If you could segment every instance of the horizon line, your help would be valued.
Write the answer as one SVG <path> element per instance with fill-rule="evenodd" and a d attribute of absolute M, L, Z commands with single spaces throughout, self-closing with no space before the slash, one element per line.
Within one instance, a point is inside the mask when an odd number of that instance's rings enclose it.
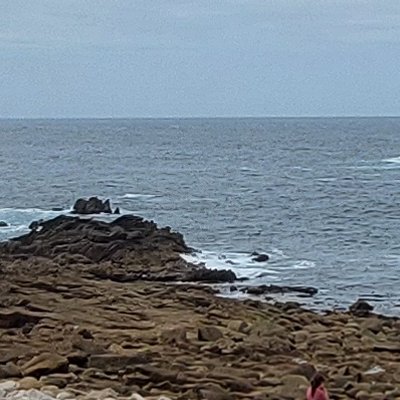
<path fill-rule="evenodd" d="M 0 116 L 0 120 L 125 120 L 129 119 L 144 120 L 194 119 L 330 119 L 349 118 L 347 119 L 356 118 L 400 118 L 400 115 L 267 115 L 251 116 L 241 115 L 239 116 L 115 116 L 75 116 L 37 116 L 33 117 L 15 116 L 4 117 Z"/>

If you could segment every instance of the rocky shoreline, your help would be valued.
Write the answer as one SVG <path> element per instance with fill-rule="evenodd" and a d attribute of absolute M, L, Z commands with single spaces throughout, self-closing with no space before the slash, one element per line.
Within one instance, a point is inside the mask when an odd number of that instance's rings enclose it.
<path fill-rule="evenodd" d="M 114 398 L 147 399 L 205 399 L 214 400 L 255 399 L 304 399 L 309 377 L 316 368 L 327 376 L 327 385 L 332 399 L 400 399 L 400 322 L 396 319 L 372 314 L 370 310 L 359 312 L 331 312 L 321 315 L 303 309 L 295 303 L 275 304 L 252 300 L 239 301 L 216 296 L 216 291 L 205 283 L 236 282 L 233 271 L 211 270 L 185 262 L 180 255 L 191 251 L 180 234 L 135 216 L 124 215 L 109 223 L 76 217 L 62 216 L 36 224 L 29 234 L 0 244 L 0 394 L 0 398 L 53 398 L 110 399 Z M 267 286 L 258 290 L 260 295 L 279 289 Z"/>

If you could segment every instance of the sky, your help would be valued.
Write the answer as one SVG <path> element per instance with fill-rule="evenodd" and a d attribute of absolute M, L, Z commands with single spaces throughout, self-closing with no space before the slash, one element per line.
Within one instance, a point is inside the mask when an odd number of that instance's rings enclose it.
<path fill-rule="evenodd" d="M 143 0 L 0 0 L 0 118 L 171 117 L 301 116 L 400 116 L 400 0 Z"/>

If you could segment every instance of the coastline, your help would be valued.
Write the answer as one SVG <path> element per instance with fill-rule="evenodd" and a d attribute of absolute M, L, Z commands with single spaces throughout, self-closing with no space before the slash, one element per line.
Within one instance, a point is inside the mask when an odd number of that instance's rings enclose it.
<path fill-rule="evenodd" d="M 303 399 L 313 367 L 327 375 L 327 386 L 332 398 L 341 399 L 349 398 L 364 399 L 399 398 L 400 368 L 398 337 L 400 330 L 400 322 L 395 318 L 372 314 L 362 317 L 346 312 L 315 313 L 292 303 L 271 304 L 253 299 L 239 300 L 217 296 L 214 290 L 201 282 L 232 281 L 230 273 L 205 270 L 186 262 L 178 255 L 188 250 L 181 235 L 136 217 L 124 217 L 117 224 L 69 217 L 58 217 L 43 224 L 40 230 L 0 244 L 2 282 L 0 302 L 0 376 L 2 381 L 19 381 L 22 389 L 54 390 L 54 395 L 68 391 L 72 397 L 87 398 L 92 390 L 114 390 L 110 397 L 128 397 L 135 393 L 149 400 L 165 396 L 171 399 Z"/>

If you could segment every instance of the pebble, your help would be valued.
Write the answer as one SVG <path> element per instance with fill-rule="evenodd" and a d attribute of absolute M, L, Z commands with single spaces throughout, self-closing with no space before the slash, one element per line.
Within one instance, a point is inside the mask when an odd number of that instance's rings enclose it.
<path fill-rule="evenodd" d="M 57 394 L 55 394 L 55 387 L 45 387 L 40 390 L 35 389 L 23 390 L 18 390 L 18 382 L 8 381 L 0 383 L 0 400 L 73 400 L 78 398 L 74 394 L 68 391 L 61 391 Z M 79 395 L 79 398 L 86 400 L 114 400 L 118 399 L 135 400 L 147 400 L 139 394 L 134 393 L 129 397 L 120 397 L 114 390 L 109 388 L 110 389 L 94 390 L 84 395 Z M 169 397 L 161 396 L 157 400 L 171 400 Z"/>

